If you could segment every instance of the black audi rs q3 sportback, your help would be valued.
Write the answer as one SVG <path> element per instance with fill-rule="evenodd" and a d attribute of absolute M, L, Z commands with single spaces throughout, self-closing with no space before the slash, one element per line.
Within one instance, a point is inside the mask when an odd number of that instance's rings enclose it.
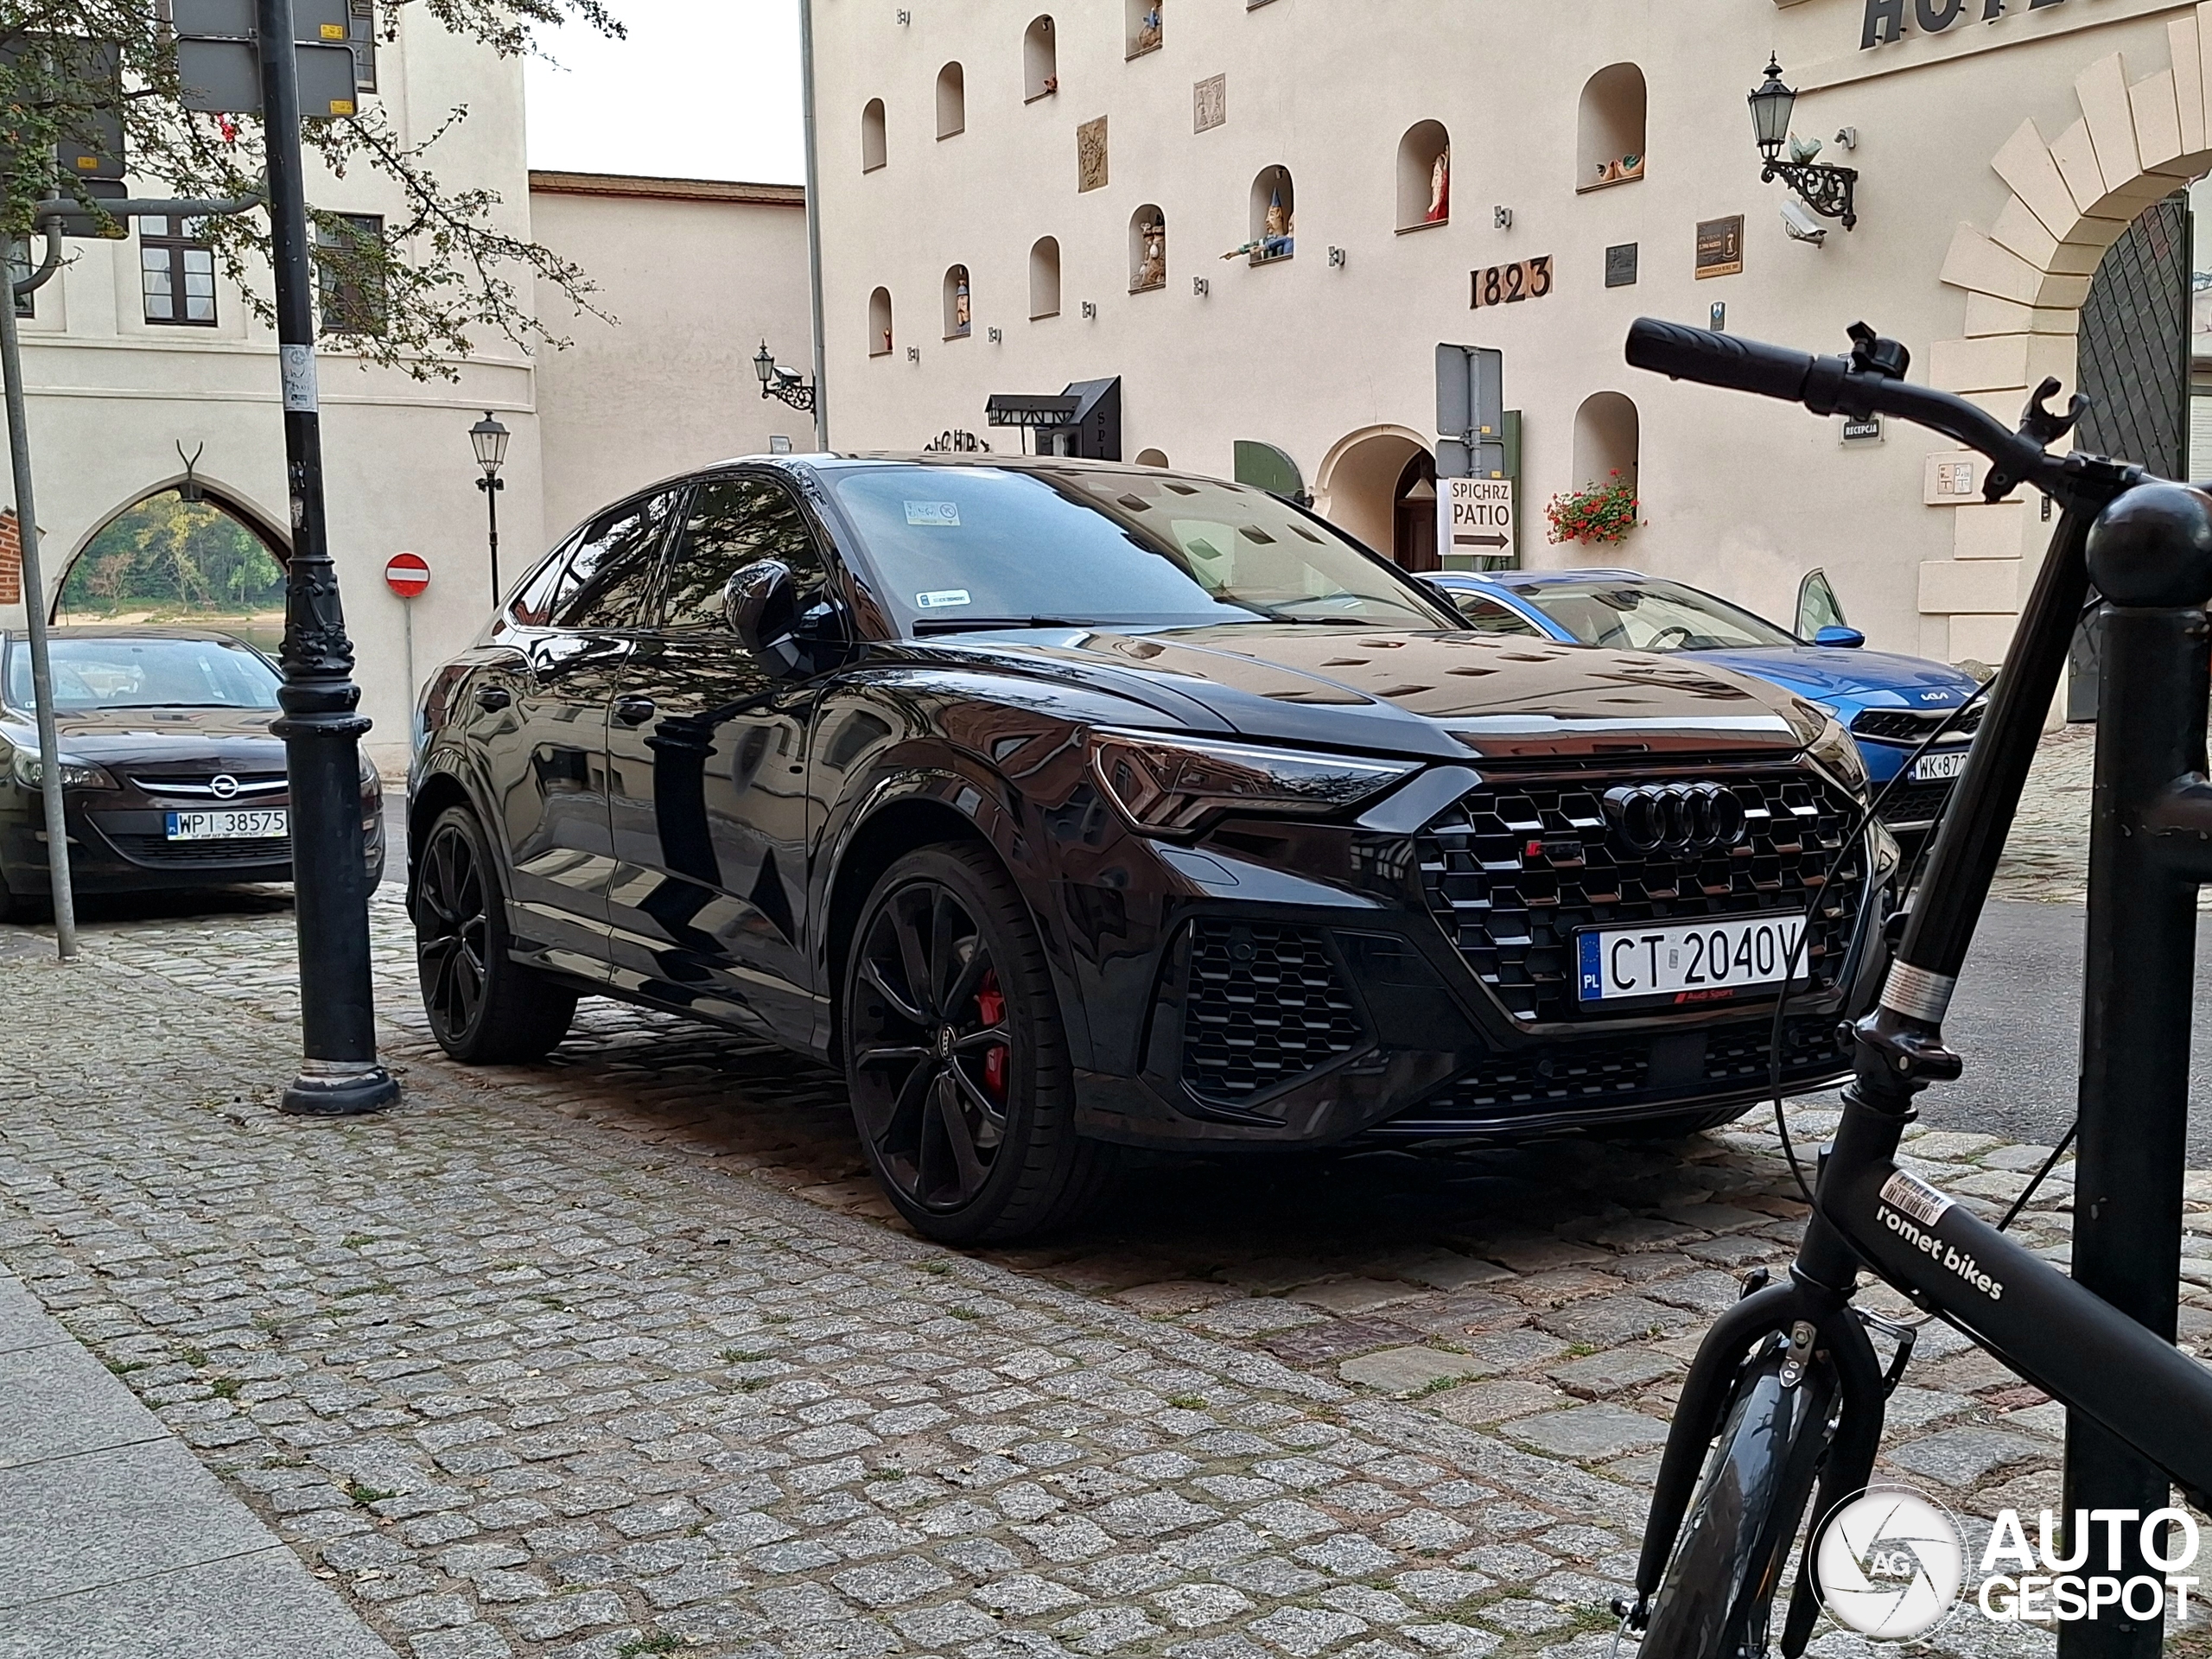
<path fill-rule="evenodd" d="M 1736 1116 L 1768 1084 L 1777 994 L 1796 963 L 1779 1027 L 1784 1086 L 1804 1089 L 1847 1071 L 1834 1030 L 1878 985 L 1895 849 L 1861 819 L 1866 780 L 1850 735 L 1813 706 L 1754 681 L 1665 657 L 1472 632 L 1440 597 L 1310 513 L 1255 488 L 1159 470 L 1047 458 L 824 456 L 735 461 L 658 485 L 596 515 L 531 570 L 477 641 L 426 688 L 410 804 L 410 889 L 424 998 L 438 1040 L 465 1062 L 534 1060 L 563 1039 L 580 994 L 614 995 L 759 1033 L 843 1067 L 868 1160 L 914 1225 L 943 1240 L 1009 1239 L 1067 1219 L 1098 1187 L 1118 1147 L 1268 1148 L 1509 1138 L 1585 1127 L 1680 1132 Z"/>

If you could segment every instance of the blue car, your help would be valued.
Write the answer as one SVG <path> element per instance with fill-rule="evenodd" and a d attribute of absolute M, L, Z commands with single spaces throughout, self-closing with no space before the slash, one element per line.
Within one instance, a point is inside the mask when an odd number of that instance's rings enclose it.
<path fill-rule="evenodd" d="M 1889 791 L 1878 816 L 1910 854 L 1916 852 L 1948 799 L 1984 709 L 1979 703 L 1961 717 L 1945 737 L 1913 761 L 1913 752 L 1979 685 L 1974 677 L 1942 663 L 1864 649 L 1864 634 L 1840 622 L 1817 628 L 1811 641 L 1710 594 L 1674 582 L 1622 569 L 1432 573 L 1424 579 L 1447 594 L 1471 626 L 1480 631 L 1636 650 L 1695 652 L 1703 659 L 1779 686 L 1828 709 L 1852 732 L 1878 791 L 1910 762 L 1913 773 Z"/>

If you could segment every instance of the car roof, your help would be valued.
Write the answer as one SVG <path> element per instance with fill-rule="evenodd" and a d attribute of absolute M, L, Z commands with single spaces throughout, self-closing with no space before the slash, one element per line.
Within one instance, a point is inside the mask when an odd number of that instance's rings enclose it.
<path fill-rule="evenodd" d="M 1033 472 L 1095 471 L 1107 473 L 1139 473 L 1150 476 L 1263 491 L 1261 487 L 1196 472 L 1147 466 L 1132 461 L 1109 461 L 1050 455 L 991 453 L 855 450 L 731 456 L 660 479 L 630 492 L 587 515 L 586 522 L 615 505 L 740 467 L 763 467 L 791 474 L 841 472 L 893 466 L 971 468 Z"/>
<path fill-rule="evenodd" d="M 1627 569 L 1577 568 L 1551 570 L 1452 571 L 1432 573 L 1431 580 L 1519 588 L 1572 581 L 1643 582 L 1670 580 Z"/>
<path fill-rule="evenodd" d="M 48 626 L 48 639 L 135 639 L 191 640 L 231 644 L 245 644 L 234 634 L 220 630 L 165 625 L 71 624 Z M 21 628 L 0 631 L 0 639 L 28 639 L 28 631 Z"/>

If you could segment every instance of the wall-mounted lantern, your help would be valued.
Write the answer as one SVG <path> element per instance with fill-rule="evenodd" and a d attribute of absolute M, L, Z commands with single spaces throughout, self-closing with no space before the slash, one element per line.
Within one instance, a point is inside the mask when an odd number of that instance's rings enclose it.
<path fill-rule="evenodd" d="M 753 361 L 760 384 L 763 400 L 772 397 L 803 412 L 811 410 L 815 405 L 815 390 L 798 372 L 780 367 L 764 340 Z"/>
<path fill-rule="evenodd" d="M 1750 93 L 1748 100 L 1757 144 L 1763 159 L 1762 183 L 1783 180 L 1817 214 L 1839 220 L 1847 232 L 1856 226 L 1855 187 L 1859 175 L 1854 168 L 1816 162 L 1820 142 L 1792 139 L 1789 130 L 1797 93 L 1783 83 L 1777 59 L 1770 59 L 1764 82 Z"/>

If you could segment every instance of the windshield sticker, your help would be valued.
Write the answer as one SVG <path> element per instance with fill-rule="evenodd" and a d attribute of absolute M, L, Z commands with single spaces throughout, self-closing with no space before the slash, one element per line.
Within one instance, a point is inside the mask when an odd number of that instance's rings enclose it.
<path fill-rule="evenodd" d="M 941 527 L 958 527 L 961 522 L 957 503 L 947 501 L 924 501 L 906 500 L 903 503 L 906 524 L 911 526 Z"/>
<path fill-rule="evenodd" d="M 971 603 L 970 592 L 964 589 L 925 591 L 916 595 L 916 604 L 918 609 L 928 610 L 966 606 Z"/>

